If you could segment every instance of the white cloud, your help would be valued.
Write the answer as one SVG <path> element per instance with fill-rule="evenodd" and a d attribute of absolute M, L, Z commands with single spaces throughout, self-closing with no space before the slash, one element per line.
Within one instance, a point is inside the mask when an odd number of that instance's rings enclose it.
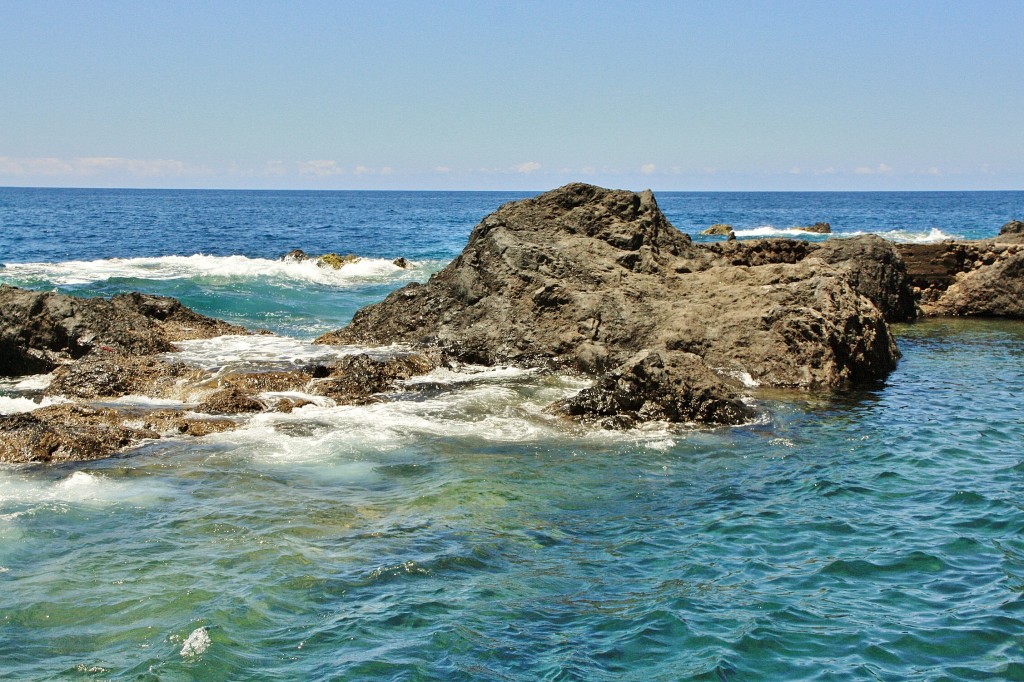
<path fill-rule="evenodd" d="M 78 157 L 67 159 L 48 157 L 20 158 L 0 156 L 0 175 L 30 177 L 34 176 L 55 177 L 63 176 L 72 177 L 83 177 L 114 174 L 148 178 L 155 177 L 175 177 L 187 174 L 210 174 L 210 169 L 200 166 L 190 166 L 182 161 L 169 159 L 136 159 L 120 157 Z"/>
<path fill-rule="evenodd" d="M 450 173 L 452 170 L 449 166 L 434 166 L 433 171 L 439 173 Z"/>
<path fill-rule="evenodd" d="M 372 172 L 370 168 L 362 165 L 359 165 L 355 167 L 354 171 L 356 175 L 364 175 L 369 174 Z"/>
<path fill-rule="evenodd" d="M 656 171 L 656 165 L 652 163 L 648 163 L 641 166 L 640 171 L 645 175 L 653 175 Z"/>
<path fill-rule="evenodd" d="M 802 174 L 802 169 L 799 167 L 792 167 L 788 172 L 792 175 L 798 175 Z"/>
<path fill-rule="evenodd" d="M 893 171 L 891 167 L 884 163 L 879 163 L 878 166 L 873 168 L 864 166 L 855 168 L 854 173 L 858 175 L 891 175 Z"/>
<path fill-rule="evenodd" d="M 540 169 L 542 167 L 541 164 L 534 161 L 529 161 L 517 165 L 513 168 L 516 172 L 524 174 L 529 174 Z"/>
<path fill-rule="evenodd" d="M 298 172 L 303 175 L 312 175 L 321 177 L 334 176 L 344 174 L 345 170 L 334 160 L 311 160 L 297 163 Z"/>
<path fill-rule="evenodd" d="M 592 166 L 586 166 L 581 169 L 581 173 L 584 175 L 595 175 L 597 172 L 596 168 Z"/>

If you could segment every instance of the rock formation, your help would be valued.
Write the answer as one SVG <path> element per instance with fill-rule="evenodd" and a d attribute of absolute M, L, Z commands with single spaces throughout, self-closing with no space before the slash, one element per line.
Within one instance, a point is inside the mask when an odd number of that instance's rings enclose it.
<path fill-rule="evenodd" d="M 664 409 L 662 413 L 688 420 L 696 414 L 713 423 L 728 423 L 747 411 L 727 376 L 744 374 L 762 385 L 833 389 L 882 378 L 894 367 L 898 354 L 884 318 L 903 319 L 913 314 L 912 297 L 893 246 L 878 238 L 862 238 L 837 245 L 778 240 L 697 245 L 667 222 L 649 191 L 638 194 L 574 183 L 531 199 L 507 204 L 476 225 L 462 254 L 425 284 L 411 284 L 357 313 L 349 327 L 322 336 L 318 343 L 390 343 L 396 341 L 439 347 L 456 359 L 487 364 L 507 363 L 568 369 L 598 376 L 599 386 L 612 385 L 636 372 L 627 362 L 640 351 L 656 351 L 666 377 L 657 388 L 674 387 L 678 401 L 693 402 L 687 391 L 697 371 L 690 355 L 700 359 L 701 385 L 716 377 L 721 415 L 692 409 Z M 602 417 L 611 416 L 602 408 L 591 411 Z"/>
<path fill-rule="evenodd" d="M 928 244 L 899 244 L 898 248 L 917 296 L 922 315 L 930 316 L 979 316 L 1024 319 L 1024 240 L 1016 241 L 1016 233 L 1006 230 L 1015 224 L 1009 222 L 1002 233 L 992 240 L 968 241 L 946 241 Z"/>

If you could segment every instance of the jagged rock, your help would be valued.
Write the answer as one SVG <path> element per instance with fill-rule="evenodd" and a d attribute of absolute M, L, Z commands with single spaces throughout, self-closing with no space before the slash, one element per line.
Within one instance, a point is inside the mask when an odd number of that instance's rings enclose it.
<path fill-rule="evenodd" d="M 876 235 L 866 235 L 852 239 L 830 239 L 820 244 L 810 253 L 810 257 L 824 262 L 841 270 L 855 290 L 872 301 L 889 322 L 913 320 L 916 315 L 915 298 L 906 267 L 896 247 L 890 242 Z"/>
<path fill-rule="evenodd" d="M 285 262 L 299 263 L 310 260 L 310 256 L 300 249 L 293 249 L 283 256 L 280 259 Z"/>
<path fill-rule="evenodd" d="M 353 254 L 344 255 L 344 256 L 334 253 L 329 253 L 317 257 L 316 262 L 319 267 L 338 269 L 348 264 L 358 262 L 361 258 Z"/>
<path fill-rule="evenodd" d="M 409 264 L 407 260 L 403 257 L 400 257 L 393 260 L 393 264 L 398 267 L 404 269 L 408 268 Z"/>
<path fill-rule="evenodd" d="M 111 298 L 77 298 L 53 292 L 38 292 L 0 285 L 0 377 L 48 372 L 68 360 L 80 358 L 93 351 L 130 355 L 149 355 L 172 350 L 172 342 L 189 339 L 208 338 L 225 334 L 243 334 L 248 332 L 242 328 L 198 314 L 171 298 L 134 293 L 117 295 Z"/>
<path fill-rule="evenodd" d="M 555 403 L 548 409 L 585 421 L 595 422 L 606 428 L 629 428 L 640 422 L 659 420 L 674 422 L 698 422 L 708 424 L 739 424 L 753 417 L 753 410 L 743 403 L 738 393 L 710 371 L 696 355 L 675 352 L 667 363 L 659 352 L 645 350 L 632 357 L 625 363 L 600 377 L 595 386 L 585 389 L 573 397 Z"/>
<path fill-rule="evenodd" d="M 711 236 L 727 236 L 734 231 L 731 224 L 714 224 L 702 231 L 701 234 Z"/>
<path fill-rule="evenodd" d="M 443 364 L 442 354 L 436 350 L 392 356 L 385 358 L 375 358 L 367 354 L 343 356 L 325 378 L 313 380 L 310 391 L 316 395 L 329 397 L 342 404 L 362 404 L 377 401 L 376 394 L 395 389 L 398 382 L 427 373 Z"/>
<path fill-rule="evenodd" d="M 165 435 L 204 435 L 232 428 L 234 424 L 228 420 L 212 420 L 188 417 L 179 412 L 168 410 L 146 412 L 120 411 L 109 408 L 96 408 L 79 404 L 67 403 L 40 408 L 28 413 L 0 416 L 0 462 L 13 463 L 41 462 L 46 463 L 91 460 L 110 456 L 119 450 L 145 439 L 155 439 Z"/>
<path fill-rule="evenodd" d="M 881 378 L 894 367 L 898 353 L 881 311 L 850 282 L 855 269 L 836 253 L 824 258 L 807 258 L 822 246 L 792 239 L 696 245 L 667 222 L 649 191 L 638 194 L 573 184 L 531 199 L 506 204 L 475 227 L 462 254 L 424 285 L 412 284 L 394 292 L 382 302 L 359 310 L 348 327 L 321 337 L 318 342 L 383 344 L 398 341 L 442 347 L 455 359 L 486 364 L 508 363 L 569 368 L 598 376 L 645 349 L 658 349 L 667 363 L 674 364 L 673 353 L 694 353 L 710 368 L 747 373 L 765 385 L 832 388 Z M 853 259 L 858 249 L 847 247 Z"/>
<path fill-rule="evenodd" d="M 812 225 L 802 226 L 796 226 L 794 229 L 806 232 L 818 234 L 830 234 L 831 230 L 830 223 L 826 222 L 817 222 Z"/>

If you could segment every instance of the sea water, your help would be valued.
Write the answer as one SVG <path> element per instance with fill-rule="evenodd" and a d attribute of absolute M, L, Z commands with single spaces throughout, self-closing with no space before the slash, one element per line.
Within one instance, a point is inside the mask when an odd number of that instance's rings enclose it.
<path fill-rule="evenodd" d="M 690 429 L 655 424 L 622 433 L 567 425 L 542 409 L 587 385 L 579 378 L 506 367 L 459 367 L 418 378 L 392 402 L 340 407 L 325 398 L 288 414 L 256 414 L 235 432 L 145 443 L 110 460 L 48 467 L 0 466 L 0 679 L 222 679 L 705 680 L 1024 679 L 1024 324 L 952 319 L 895 327 L 903 359 L 887 381 L 848 394 L 762 394 L 756 422 L 736 428 Z M 201 312 L 277 334 L 182 343 L 175 356 L 208 369 L 291 366 L 368 349 L 310 345 L 314 336 L 347 323 L 356 309 L 411 281 L 423 281 L 460 251 L 474 223 L 518 193 L 233 192 L 0 189 L 0 282 L 90 296 L 133 290 L 176 296 Z M 988 193 L 658 193 L 659 203 L 673 224 L 692 234 L 715 222 L 732 223 L 739 237 L 784 234 L 794 226 L 828 220 L 837 234 L 877 233 L 905 241 L 987 237 L 1024 211 L 1024 192 Z M 39 403 L 45 376 L 0 380 L 0 413 L 24 411 Z M 366 261 L 334 271 L 278 260 L 291 248 L 360 254 Z M 407 270 L 390 262 L 401 255 L 412 262 Z"/>

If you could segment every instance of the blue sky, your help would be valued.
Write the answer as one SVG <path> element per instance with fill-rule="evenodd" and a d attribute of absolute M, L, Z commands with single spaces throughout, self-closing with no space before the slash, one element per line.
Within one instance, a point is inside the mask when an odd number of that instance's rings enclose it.
<path fill-rule="evenodd" d="M 65 2 L 0 0 L 0 185 L 372 189 L 545 189 L 576 180 L 617 187 L 669 190 L 1024 189 L 1024 56 L 1020 49 L 1024 1 L 876 2 L 420 2 Z"/>

